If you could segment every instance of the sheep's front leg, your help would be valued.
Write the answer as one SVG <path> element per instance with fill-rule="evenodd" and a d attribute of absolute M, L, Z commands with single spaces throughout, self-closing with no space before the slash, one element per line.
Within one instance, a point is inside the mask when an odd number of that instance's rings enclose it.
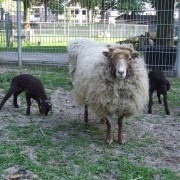
<path fill-rule="evenodd" d="M 166 113 L 167 115 L 171 115 L 170 114 L 168 106 L 167 97 L 167 93 L 166 91 L 163 95 L 163 99 Z"/>
<path fill-rule="evenodd" d="M 153 90 L 149 90 L 149 100 L 148 109 L 148 113 L 151 114 L 152 112 L 152 105 L 153 103 L 152 98 L 153 94 Z"/>
<path fill-rule="evenodd" d="M 85 105 L 84 110 L 84 123 L 87 124 L 88 124 L 88 105 Z"/>
<path fill-rule="evenodd" d="M 157 95 L 159 104 L 162 104 L 161 97 L 160 98 L 160 93 L 157 92 Z"/>
<path fill-rule="evenodd" d="M 110 119 L 104 118 L 106 121 L 107 128 L 106 137 L 106 141 L 109 145 L 113 140 L 111 130 L 111 124 L 109 120 Z"/>
<path fill-rule="evenodd" d="M 118 142 L 121 144 L 125 144 L 126 143 L 125 138 L 123 134 L 123 126 L 122 122 L 124 118 L 124 114 L 122 117 L 121 115 L 118 119 Z"/>
<path fill-rule="evenodd" d="M 31 102 L 30 97 L 27 93 L 26 95 L 27 107 L 26 115 L 30 115 L 30 110 Z"/>

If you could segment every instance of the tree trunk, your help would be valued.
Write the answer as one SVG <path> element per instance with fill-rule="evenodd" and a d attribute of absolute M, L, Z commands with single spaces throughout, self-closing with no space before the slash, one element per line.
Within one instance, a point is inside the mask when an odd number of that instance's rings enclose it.
<path fill-rule="evenodd" d="M 159 45 L 168 46 L 172 46 L 174 45 L 173 38 L 174 16 L 174 6 L 175 0 L 159 0 L 155 3 L 157 3 L 157 8 L 156 6 L 157 12 L 157 33 L 156 44 Z"/>
<path fill-rule="evenodd" d="M 105 4 L 104 0 L 102 0 L 101 3 L 101 13 L 100 11 L 101 18 L 101 22 L 104 22 L 105 20 Z"/>
<path fill-rule="evenodd" d="M 23 1 L 24 9 L 24 14 L 23 21 L 25 22 L 23 26 L 24 26 L 25 29 L 29 29 L 30 27 L 30 4 L 29 0 L 25 1 L 26 0 Z"/>
<path fill-rule="evenodd" d="M 45 0 L 44 3 L 45 8 L 45 12 L 44 17 L 45 15 L 45 22 L 47 22 L 47 0 Z"/>

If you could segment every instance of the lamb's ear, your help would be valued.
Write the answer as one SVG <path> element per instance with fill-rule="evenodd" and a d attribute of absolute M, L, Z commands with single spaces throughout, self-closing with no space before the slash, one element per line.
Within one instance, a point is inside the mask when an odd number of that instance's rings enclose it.
<path fill-rule="evenodd" d="M 106 57 L 109 57 L 109 52 L 105 51 L 101 53 Z"/>
<path fill-rule="evenodd" d="M 139 58 L 140 55 L 141 54 L 136 51 L 134 51 L 132 57 L 133 59 L 138 58 Z"/>

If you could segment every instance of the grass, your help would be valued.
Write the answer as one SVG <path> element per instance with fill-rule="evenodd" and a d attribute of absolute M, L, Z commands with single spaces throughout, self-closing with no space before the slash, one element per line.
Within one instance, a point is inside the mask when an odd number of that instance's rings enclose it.
<path fill-rule="evenodd" d="M 34 52 L 49 53 L 66 53 L 67 51 L 66 46 L 38 46 L 32 45 L 30 46 L 22 47 L 22 52 Z M 16 47 L 0 47 L 0 52 L 17 52 L 18 50 L 18 48 Z"/>
<path fill-rule="evenodd" d="M 102 138 L 98 133 L 99 129 L 95 126 L 90 125 L 86 127 L 76 119 L 67 119 L 58 115 L 49 115 L 45 118 L 38 114 L 29 116 L 28 117 L 22 116 L 21 109 L 17 111 L 11 111 L 5 115 L 1 114 L 0 137 L 1 141 L 0 146 L 0 177 L 4 176 L 6 177 L 4 170 L 10 167 L 18 166 L 22 169 L 26 169 L 30 171 L 34 174 L 34 179 L 47 180 L 72 179 L 74 180 L 111 179 L 132 180 L 139 179 L 151 180 L 157 178 L 165 180 L 174 180 L 178 179 L 177 174 L 169 169 L 148 167 L 143 161 L 142 156 L 149 156 L 151 152 L 147 147 L 152 146 L 155 140 L 150 138 L 147 132 L 147 138 L 145 137 L 141 142 L 131 139 L 131 143 L 122 146 L 116 143 L 112 143 L 111 145 L 106 145 Z M 20 73 L 31 73 L 38 77 L 43 83 L 50 96 L 54 91 L 60 88 L 65 91 L 69 91 L 73 88 L 68 75 L 67 69 L 63 68 L 51 68 L 29 67 L 27 68 L 13 68 L 10 72 L 2 73 L 0 76 L 0 89 L 6 91 L 9 87 L 11 80 L 11 78 Z M 177 95 L 176 89 L 180 88 L 179 79 L 169 79 L 173 87 L 170 92 L 170 106 L 172 106 L 179 103 L 179 95 Z M 162 158 L 163 154 L 160 148 L 156 155 Z M 143 121 L 144 116 L 140 115 L 137 119 L 137 121 Z M 12 106 L 8 108 L 12 109 Z"/>
<path fill-rule="evenodd" d="M 180 92 L 180 82 L 179 78 L 172 78 L 174 79 L 169 79 L 171 86 L 168 96 L 168 98 L 170 101 L 172 107 L 180 106 L 180 95 L 179 90 Z M 174 103 L 175 102 L 177 103 Z"/>
<path fill-rule="evenodd" d="M 75 38 L 79 38 L 77 37 L 68 37 L 68 39 L 64 37 L 58 36 L 54 36 L 46 34 L 40 36 L 39 38 L 39 35 L 33 37 L 32 43 L 25 40 L 22 41 L 22 52 L 32 52 L 51 53 L 66 53 L 67 51 L 66 47 L 68 42 L 69 41 Z M 18 50 L 18 46 L 17 41 L 14 41 L 13 43 L 13 47 L 6 47 L 5 40 L 5 36 L 4 34 L 4 39 L 0 41 L 4 41 L 3 45 L 0 45 L 0 52 L 17 52 Z M 111 43 L 116 42 L 121 40 L 125 40 L 125 38 L 99 38 L 97 37 L 93 39 L 99 42 L 107 42 Z M 42 43 L 40 44 L 42 45 L 38 45 L 38 42 Z"/>

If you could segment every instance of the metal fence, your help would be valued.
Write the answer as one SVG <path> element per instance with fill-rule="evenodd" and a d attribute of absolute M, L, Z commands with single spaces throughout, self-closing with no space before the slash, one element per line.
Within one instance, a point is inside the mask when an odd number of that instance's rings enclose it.
<path fill-rule="evenodd" d="M 105 42 L 132 43 L 137 51 L 139 51 L 149 70 L 154 69 L 161 69 L 169 76 L 180 76 L 180 64 L 178 56 L 179 45 L 178 44 L 179 10 L 179 0 L 161 0 L 157 1 L 149 0 L 110 0 L 106 1 L 76 0 L 38 0 L 34 1 L 24 0 L 4 0 L 0 5 L 0 64 L 5 65 L 33 65 L 59 67 L 60 66 L 67 66 L 67 56 L 66 45 L 71 39 L 78 38 L 88 38 L 96 40 L 100 42 Z"/>

